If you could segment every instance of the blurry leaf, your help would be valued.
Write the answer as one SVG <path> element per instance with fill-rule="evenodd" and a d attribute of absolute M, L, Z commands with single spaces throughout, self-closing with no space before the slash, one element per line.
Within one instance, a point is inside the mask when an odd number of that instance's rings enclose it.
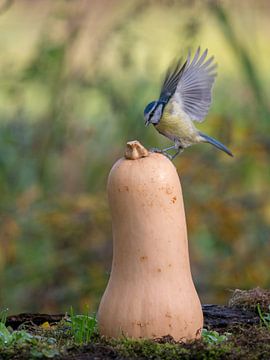
<path fill-rule="evenodd" d="M 46 330 L 51 329 L 51 327 L 48 321 L 43 323 L 40 325 L 41 328 Z"/>
<path fill-rule="evenodd" d="M 202 336 L 203 340 L 210 344 L 214 344 L 223 342 L 227 340 L 229 335 L 231 334 L 227 333 L 221 335 L 216 331 L 210 331 L 206 329 L 203 329 L 202 332 Z"/>
<path fill-rule="evenodd" d="M 53 44 L 49 42 L 42 42 L 36 50 L 36 57 L 34 57 L 32 61 L 25 70 L 23 76 L 21 80 L 24 81 L 31 80 L 40 81 L 44 84 L 49 83 L 54 80 L 56 80 L 59 72 L 59 68 L 62 64 L 64 56 L 65 46 L 64 44 Z"/>

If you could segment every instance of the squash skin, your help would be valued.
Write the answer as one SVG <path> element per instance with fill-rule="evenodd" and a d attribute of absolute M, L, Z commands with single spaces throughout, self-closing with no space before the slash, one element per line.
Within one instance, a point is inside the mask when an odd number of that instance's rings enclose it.
<path fill-rule="evenodd" d="M 200 302 L 192 280 L 189 261 L 187 234 L 184 208 L 181 187 L 178 175 L 172 162 L 163 155 L 149 152 L 148 156 L 133 160 L 121 159 L 117 161 L 111 170 L 108 180 L 108 195 L 112 218 L 113 242 L 113 259 L 110 277 L 107 287 L 101 301 L 97 315 L 100 334 L 108 337 L 117 338 L 124 336 L 135 338 L 155 338 L 170 335 L 176 340 L 188 341 L 200 337 L 203 324 L 203 316 Z"/>

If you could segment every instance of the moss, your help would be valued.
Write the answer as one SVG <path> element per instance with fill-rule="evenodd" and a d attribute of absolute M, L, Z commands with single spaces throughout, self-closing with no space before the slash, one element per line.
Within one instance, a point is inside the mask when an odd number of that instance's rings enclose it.
<path fill-rule="evenodd" d="M 256 359 L 269 360 L 270 348 L 270 332 L 266 327 L 256 326 L 242 328 L 238 326 L 229 329 L 231 334 L 224 341 L 216 343 L 210 343 L 204 340 L 199 340 L 185 344 L 174 341 L 168 337 L 156 340 L 134 340 L 125 338 L 118 340 L 111 340 L 95 335 L 87 345 L 82 346 L 74 345 L 71 339 L 59 336 L 59 329 L 55 329 L 56 333 L 54 338 L 58 338 L 57 342 L 49 347 L 45 346 L 40 343 L 33 347 L 33 344 L 26 344 L 19 348 L 17 347 L 1 352 L 0 359 L 22 359 L 49 358 L 56 354 L 56 359 L 66 359 L 69 355 L 72 359 L 83 358 L 83 354 L 87 354 L 87 360 L 98 358 L 107 359 L 134 359 L 173 360 L 177 359 L 190 360 L 215 360 Z M 54 331 L 49 331 L 51 338 Z"/>
<path fill-rule="evenodd" d="M 98 335 L 96 332 L 92 334 L 88 344 L 81 346 L 77 344 L 70 330 L 70 323 L 63 320 L 57 324 L 51 324 L 45 323 L 40 326 L 34 326 L 29 323 L 21 326 L 26 331 L 32 335 L 32 338 L 22 343 L 17 343 L 6 348 L 2 348 L 0 352 L 0 360 L 15 359 L 41 359 L 52 358 L 61 360 L 69 358 L 76 359 L 112 359 L 116 360 L 133 359 L 176 360 L 174 359 L 193 360 L 217 360 L 254 359 L 269 360 L 270 348 L 270 332 L 268 327 L 264 326 L 254 325 L 250 326 L 236 325 L 226 328 L 222 335 L 213 330 L 203 332 L 204 336 L 201 340 L 185 343 L 176 342 L 172 337 L 168 336 L 159 339 L 151 340 L 134 340 L 123 337 L 122 339 L 107 339 Z"/>
<path fill-rule="evenodd" d="M 162 359 L 166 360 L 185 359 L 187 360 L 192 359 L 204 360 L 205 359 L 226 359 L 231 350 L 230 345 L 226 344 L 210 345 L 203 340 L 199 340 L 185 344 L 173 341 L 167 342 L 166 343 L 163 338 L 158 341 L 150 340 L 134 340 L 130 339 L 114 340 L 109 341 L 110 345 L 121 355 L 128 358 L 153 359 Z"/>
<path fill-rule="evenodd" d="M 119 353 L 123 356 L 128 357 L 135 357 L 153 359 L 162 359 L 166 360 L 175 359 L 181 356 L 183 358 L 188 355 L 188 350 L 187 350 L 176 344 L 164 343 L 166 344 L 160 344 L 156 342 L 148 340 L 142 340 L 138 341 L 134 340 L 126 339 L 125 340 L 116 342 L 115 347 Z"/>
<path fill-rule="evenodd" d="M 192 342 L 186 344 L 177 342 L 170 338 L 166 337 L 156 341 L 152 340 L 135 340 L 123 338 L 122 340 L 112 340 L 100 339 L 100 342 L 113 348 L 120 356 L 131 359 L 137 358 L 141 359 L 170 360 L 180 359 L 187 360 L 214 360 L 218 359 L 222 360 L 245 359 L 265 359 L 269 360 L 270 348 L 270 332 L 267 328 L 260 326 L 253 326 L 245 327 L 235 326 L 228 329 L 228 334 L 223 342 L 211 343 L 203 339 Z"/>
<path fill-rule="evenodd" d="M 239 327 L 232 330 L 234 334 L 231 339 L 232 346 L 237 347 L 243 358 L 252 359 L 269 359 L 270 349 L 270 331 L 266 327 L 260 326 L 252 326 L 243 328 Z"/>

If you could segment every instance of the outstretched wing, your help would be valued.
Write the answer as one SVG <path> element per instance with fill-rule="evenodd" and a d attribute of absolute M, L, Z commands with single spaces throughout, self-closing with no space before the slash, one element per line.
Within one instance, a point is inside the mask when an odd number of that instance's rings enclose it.
<path fill-rule="evenodd" d="M 159 100 L 163 101 L 163 102 L 167 103 L 174 93 L 175 93 L 177 86 L 185 68 L 187 62 L 183 63 L 181 58 L 176 64 L 172 64 L 168 69 L 165 76 L 162 86 L 160 95 Z"/>
<path fill-rule="evenodd" d="M 214 57 L 211 57 L 206 61 L 208 50 L 206 49 L 200 57 L 200 46 L 196 52 L 192 61 L 190 53 L 184 67 L 180 72 L 179 80 L 173 96 L 175 97 L 176 101 L 180 101 L 183 111 L 194 121 L 202 122 L 207 114 L 209 110 L 212 100 L 212 96 L 211 92 L 214 81 L 217 74 L 216 71 L 217 64 L 213 64 Z"/>

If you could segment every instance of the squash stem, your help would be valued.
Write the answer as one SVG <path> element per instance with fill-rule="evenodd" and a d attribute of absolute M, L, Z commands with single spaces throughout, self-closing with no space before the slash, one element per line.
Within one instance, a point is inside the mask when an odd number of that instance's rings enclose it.
<path fill-rule="evenodd" d="M 130 160 L 134 160 L 149 156 L 149 151 L 138 141 L 137 140 L 133 141 L 127 142 L 125 153 L 125 158 Z"/>

